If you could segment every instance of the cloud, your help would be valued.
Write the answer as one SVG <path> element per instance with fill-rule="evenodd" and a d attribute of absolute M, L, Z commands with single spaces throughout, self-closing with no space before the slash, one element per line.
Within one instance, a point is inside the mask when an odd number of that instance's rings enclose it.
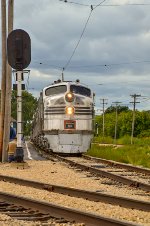
<path fill-rule="evenodd" d="M 93 11 L 86 29 L 79 45 L 69 65 L 65 72 L 65 77 L 69 80 L 78 78 L 89 86 L 96 92 L 96 105 L 100 108 L 100 103 L 99 98 L 104 96 L 109 98 L 109 105 L 113 101 L 129 100 L 132 93 L 140 93 L 145 96 L 149 96 L 148 83 L 149 85 L 150 63 L 149 53 L 150 51 L 150 28 L 149 26 L 150 16 L 149 12 L 150 6 L 124 5 L 138 3 L 143 4 L 150 2 L 143 0 L 110 0 L 106 0 L 103 6 L 98 7 Z M 38 92 L 44 87 L 61 77 L 62 68 L 66 65 L 78 41 L 86 21 L 89 15 L 90 11 L 91 0 L 74 0 L 74 2 L 88 5 L 90 7 L 66 3 L 56 0 L 27 0 L 25 1 L 15 0 L 14 28 L 20 28 L 26 30 L 29 34 L 31 38 L 32 48 L 32 61 L 29 67 L 31 69 L 30 82 L 30 87 L 35 89 L 33 93 L 37 96 Z M 143 103 L 141 109 L 145 109 L 149 108 L 148 102 Z M 99 4 L 100 0 L 95 0 L 93 4 Z M 105 6 L 119 4 L 125 6 Z M 101 86 L 97 86 L 98 83 L 105 83 Z"/>

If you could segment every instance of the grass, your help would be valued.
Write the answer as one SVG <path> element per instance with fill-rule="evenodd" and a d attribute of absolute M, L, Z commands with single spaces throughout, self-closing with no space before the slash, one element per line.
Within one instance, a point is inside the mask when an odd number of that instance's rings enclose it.
<path fill-rule="evenodd" d="M 94 137 L 93 139 L 93 143 L 101 143 L 110 144 L 114 144 L 114 139 L 111 137 L 107 137 L 97 136 L 99 137 Z M 135 138 L 134 136 L 133 140 L 133 144 L 138 145 L 146 145 L 144 144 L 150 145 L 150 137 L 140 138 Z M 116 144 L 129 145 L 131 144 L 131 137 L 127 135 L 119 139 L 117 139 Z"/>
<path fill-rule="evenodd" d="M 134 144 L 132 145 L 128 144 L 128 140 L 127 138 L 121 139 L 117 141 L 118 144 L 122 144 L 122 146 L 110 145 L 112 146 L 101 146 L 97 143 L 93 143 L 90 150 L 88 150 L 87 154 L 93 156 L 116 161 L 126 163 L 132 164 L 137 166 L 141 166 L 145 167 L 150 168 L 150 138 L 136 139 L 134 139 Z"/>

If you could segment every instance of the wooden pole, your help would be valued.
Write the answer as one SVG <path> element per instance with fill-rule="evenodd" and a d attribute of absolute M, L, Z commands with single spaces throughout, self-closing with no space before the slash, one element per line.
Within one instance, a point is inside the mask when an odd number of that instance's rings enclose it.
<path fill-rule="evenodd" d="M 131 144 L 133 144 L 134 131 L 135 121 L 135 112 L 136 108 L 135 110 L 136 104 L 136 103 L 140 103 L 141 102 L 137 102 L 136 99 L 136 98 L 141 96 L 142 95 L 132 94 L 134 95 L 129 95 L 134 98 L 134 101 L 129 103 L 133 103 L 133 113 L 132 126 L 131 139 Z"/>
<path fill-rule="evenodd" d="M 12 69 L 8 63 L 7 61 L 7 69 L 6 86 L 6 90 L 5 103 L 8 103 L 5 105 L 5 109 L 4 126 L 4 134 L 3 138 L 2 161 L 4 162 L 8 161 L 8 154 L 7 150 L 10 136 L 10 130 L 11 112 L 11 102 L 12 78 Z M 13 29 L 13 23 L 14 5 L 14 0 L 9 0 L 8 3 L 8 35 Z"/>
<path fill-rule="evenodd" d="M 3 140 L 4 122 L 5 107 L 5 103 L 6 85 L 6 0 L 1 0 L 1 21 L 2 43 L 2 68 L 1 85 L 1 112 L 0 129 L 0 161 L 2 161 L 2 152 Z"/>

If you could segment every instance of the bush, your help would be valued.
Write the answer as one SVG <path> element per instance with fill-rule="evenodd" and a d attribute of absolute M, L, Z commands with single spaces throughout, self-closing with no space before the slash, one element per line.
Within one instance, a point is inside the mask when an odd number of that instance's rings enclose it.
<path fill-rule="evenodd" d="M 150 138 L 150 130 L 148 129 L 149 130 L 145 130 L 140 133 L 137 137 L 139 138 L 148 137 Z"/>
<path fill-rule="evenodd" d="M 113 143 L 113 139 L 112 138 L 108 136 L 109 137 L 97 136 L 99 137 L 94 137 L 93 139 L 93 143 L 103 143 L 112 144 Z"/>

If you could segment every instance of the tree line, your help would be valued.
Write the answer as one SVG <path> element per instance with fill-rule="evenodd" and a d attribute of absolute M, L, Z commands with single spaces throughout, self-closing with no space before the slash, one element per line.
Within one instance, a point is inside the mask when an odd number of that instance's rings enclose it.
<path fill-rule="evenodd" d="M 116 138 L 120 138 L 126 135 L 129 135 L 130 137 L 132 130 L 132 123 L 133 111 L 128 108 L 129 107 L 123 106 L 118 106 L 117 109 L 118 116 L 117 119 L 117 131 Z M 150 135 L 150 111 L 140 111 L 136 110 L 135 113 L 134 135 L 134 137 L 149 137 Z M 105 110 L 104 119 L 105 117 L 104 130 L 104 135 L 107 136 L 114 138 L 116 121 L 116 107 L 112 106 Z M 98 127 L 98 129 L 99 135 L 103 135 L 103 115 L 99 115 L 101 116 L 95 116 L 95 125 L 99 126 Z"/>
<path fill-rule="evenodd" d="M 30 135 L 30 134 L 32 123 L 33 116 L 35 111 L 37 107 L 37 98 L 36 98 L 30 93 L 26 91 L 23 91 L 22 94 L 22 114 L 23 128 L 23 132 L 25 136 Z M 12 91 L 11 106 L 11 114 L 12 118 L 17 119 L 17 93 L 16 91 Z"/>

